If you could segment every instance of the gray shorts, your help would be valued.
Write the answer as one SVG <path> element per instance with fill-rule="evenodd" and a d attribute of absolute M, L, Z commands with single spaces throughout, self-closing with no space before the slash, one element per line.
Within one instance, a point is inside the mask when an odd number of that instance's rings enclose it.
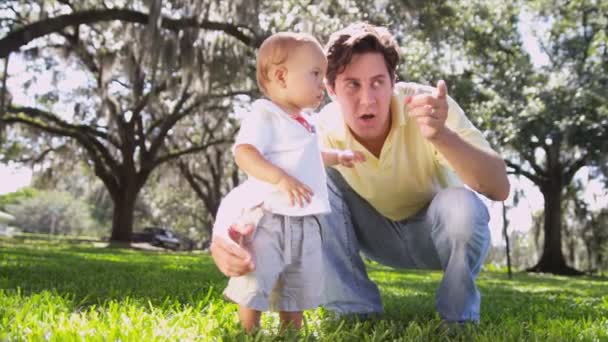
<path fill-rule="evenodd" d="M 323 271 L 321 229 L 318 219 L 313 215 L 298 217 L 286 216 L 269 213 L 265 213 L 259 223 L 248 246 L 253 255 L 256 269 L 252 272 L 243 276 L 231 278 L 224 293 L 227 298 L 243 306 L 260 311 L 281 311 L 292 312 L 315 308 L 321 304 L 323 285 Z"/>

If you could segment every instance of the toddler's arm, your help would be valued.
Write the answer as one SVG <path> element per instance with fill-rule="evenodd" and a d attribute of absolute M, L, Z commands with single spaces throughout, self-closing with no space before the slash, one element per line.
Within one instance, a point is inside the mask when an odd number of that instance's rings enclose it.
<path fill-rule="evenodd" d="M 236 163 L 240 169 L 259 180 L 275 185 L 289 196 L 291 205 L 298 204 L 303 207 L 305 203 L 309 203 L 313 192 L 309 187 L 287 174 L 285 171 L 266 160 L 258 150 L 253 145 L 245 144 L 237 145 L 234 152 Z"/>
<path fill-rule="evenodd" d="M 365 157 L 363 153 L 359 151 L 343 150 L 328 150 L 330 149 L 321 151 L 323 161 L 325 166 L 331 166 L 339 164 L 343 166 L 351 168 L 356 163 L 365 161 Z"/>
<path fill-rule="evenodd" d="M 267 161 L 257 149 L 253 145 L 245 144 L 236 146 L 234 154 L 236 163 L 240 169 L 259 180 L 272 184 L 277 184 L 281 178 L 285 173 L 283 170 Z"/>

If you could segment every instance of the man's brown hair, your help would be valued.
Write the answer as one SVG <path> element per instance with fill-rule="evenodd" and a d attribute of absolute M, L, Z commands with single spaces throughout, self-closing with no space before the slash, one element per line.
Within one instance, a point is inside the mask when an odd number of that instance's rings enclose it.
<path fill-rule="evenodd" d="M 337 75 L 343 72 L 346 67 L 351 61 L 354 54 L 373 52 L 379 53 L 383 56 L 391 81 L 394 81 L 396 67 L 399 60 L 398 46 L 395 39 L 385 27 L 376 26 L 366 23 L 361 22 L 352 24 L 343 29 L 336 32 L 331 35 L 325 49 L 325 53 L 328 60 L 328 64 L 326 76 L 327 82 L 330 87 L 334 88 Z"/>
<path fill-rule="evenodd" d="M 306 33 L 284 32 L 279 32 L 264 40 L 259 49 L 256 60 L 256 77 L 258 86 L 263 93 L 268 97 L 267 83 L 271 80 L 270 73 L 273 66 L 278 66 L 284 64 L 288 59 L 290 53 L 300 46 L 306 44 L 311 44 L 319 47 L 320 52 L 323 50 L 319 42 L 311 35 Z"/>

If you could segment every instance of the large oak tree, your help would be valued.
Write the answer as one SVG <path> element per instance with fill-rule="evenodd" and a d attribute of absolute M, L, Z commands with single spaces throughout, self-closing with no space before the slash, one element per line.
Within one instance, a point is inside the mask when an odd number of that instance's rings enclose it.
<path fill-rule="evenodd" d="M 130 241 L 133 226 L 133 210 L 137 196 L 153 170 L 162 164 L 225 142 L 227 138 L 194 131 L 194 127 L 182 124 L 189 118 L 204 121 L 210 119 L 207 113 L 234 95 L 249 93 L 252 86 L 246 82 L 232 82 L 245 77 L 248 71 L 226 64 L 249 55 L 259 40 L 252 30 L 236 24 L 213 21 L 208 18 L 233 16 L 214 2 L 170 2 L 152 1 L 145 3 L 132 1 L 130 8 L 83 8 L 83 2 L 53 1 L 29 4 L 14 0 L 11 31 L 0 40 L 1 57 L 8 57 L 9 53 L 25 55 L 29 64 L 44 60 L 57 77 L 71 77 L 60 73 L 70 69 L 87 71 L 88 81 L 78 92 L 84 96 L 68 98 L 74 109 L 68 112 L 55 112 L 54 102 L 60 102 L 65 95 L 58 89 L 52 89 L 54 96 L 33 106 L 8 103 L 2 118 L 4 124 L 25 126 L 69 141 L 104 184 L 114 202 L 111 241 Z M 186 142 L 181 144 L 167 144 L 169 140 Z M 96 3 L 107 5 L 108 1 Z"/>
<path fill-rule="evenodd" d="M 538 187 L 544 198 L 543 247 L 541 257 L 531 271 L 565 274 L 579 273 L 567 265 L 562 250 L 563 201 L 566 189 L 581 168 L 605 169 L 608 144 L 608 58 L 607 14 L 608 4 L 594 1 L 578 0 L 574 1 L 538 1 L 522 3 L 484 2 L 467 3 L 462 8 L 459 34 L 465 56 L 461 74 L 470 80 L 472 90 L 465 105 L 486 131 L 492 142 L 503 150 L 510 172 L 526 177 Z M 522 24 L 534 32 L 527 39 L 535 37 L 546 61 L 534 64 L 529 51 L 523 44 Z"/>

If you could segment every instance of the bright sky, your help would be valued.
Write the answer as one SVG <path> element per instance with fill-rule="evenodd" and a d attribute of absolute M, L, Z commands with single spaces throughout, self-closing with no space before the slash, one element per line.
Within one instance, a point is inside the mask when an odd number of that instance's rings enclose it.
<path fill-rule="evenodd" d="M 10 193 L 15 191 L 22 187 L 26 186 L 30 184 L 32 175 L 32 169 L 25 167 L 18 168 L 20 167 L 9 166 L 5 164 L 0 164 L 0 194 Z"/>
<path fill-rule="evenodd" d="M 507 206 L 507 218 L 509 222 L 508 228 L 509 232 L 516 231 L 525 233 L 532 227 L 532 214 L 543 208 L 544 201 L 541 192 L 528 180 L 523 178 L 517 179 L 516 177 L 510 176 L 511 188 L 511 192 L 509 197 L 505 202 Z M 492 241 L 492 245 L 501 245 L 505 243 L 502 235 L 503 228 L 502 207 L 502 202 L 495 202 L 482 197 L 487 206 L 490 213 L 490 226 Z M 514 189 L 525 189 L 525 196 L 521 198 L 517 207 L 512 208 Z"/>

